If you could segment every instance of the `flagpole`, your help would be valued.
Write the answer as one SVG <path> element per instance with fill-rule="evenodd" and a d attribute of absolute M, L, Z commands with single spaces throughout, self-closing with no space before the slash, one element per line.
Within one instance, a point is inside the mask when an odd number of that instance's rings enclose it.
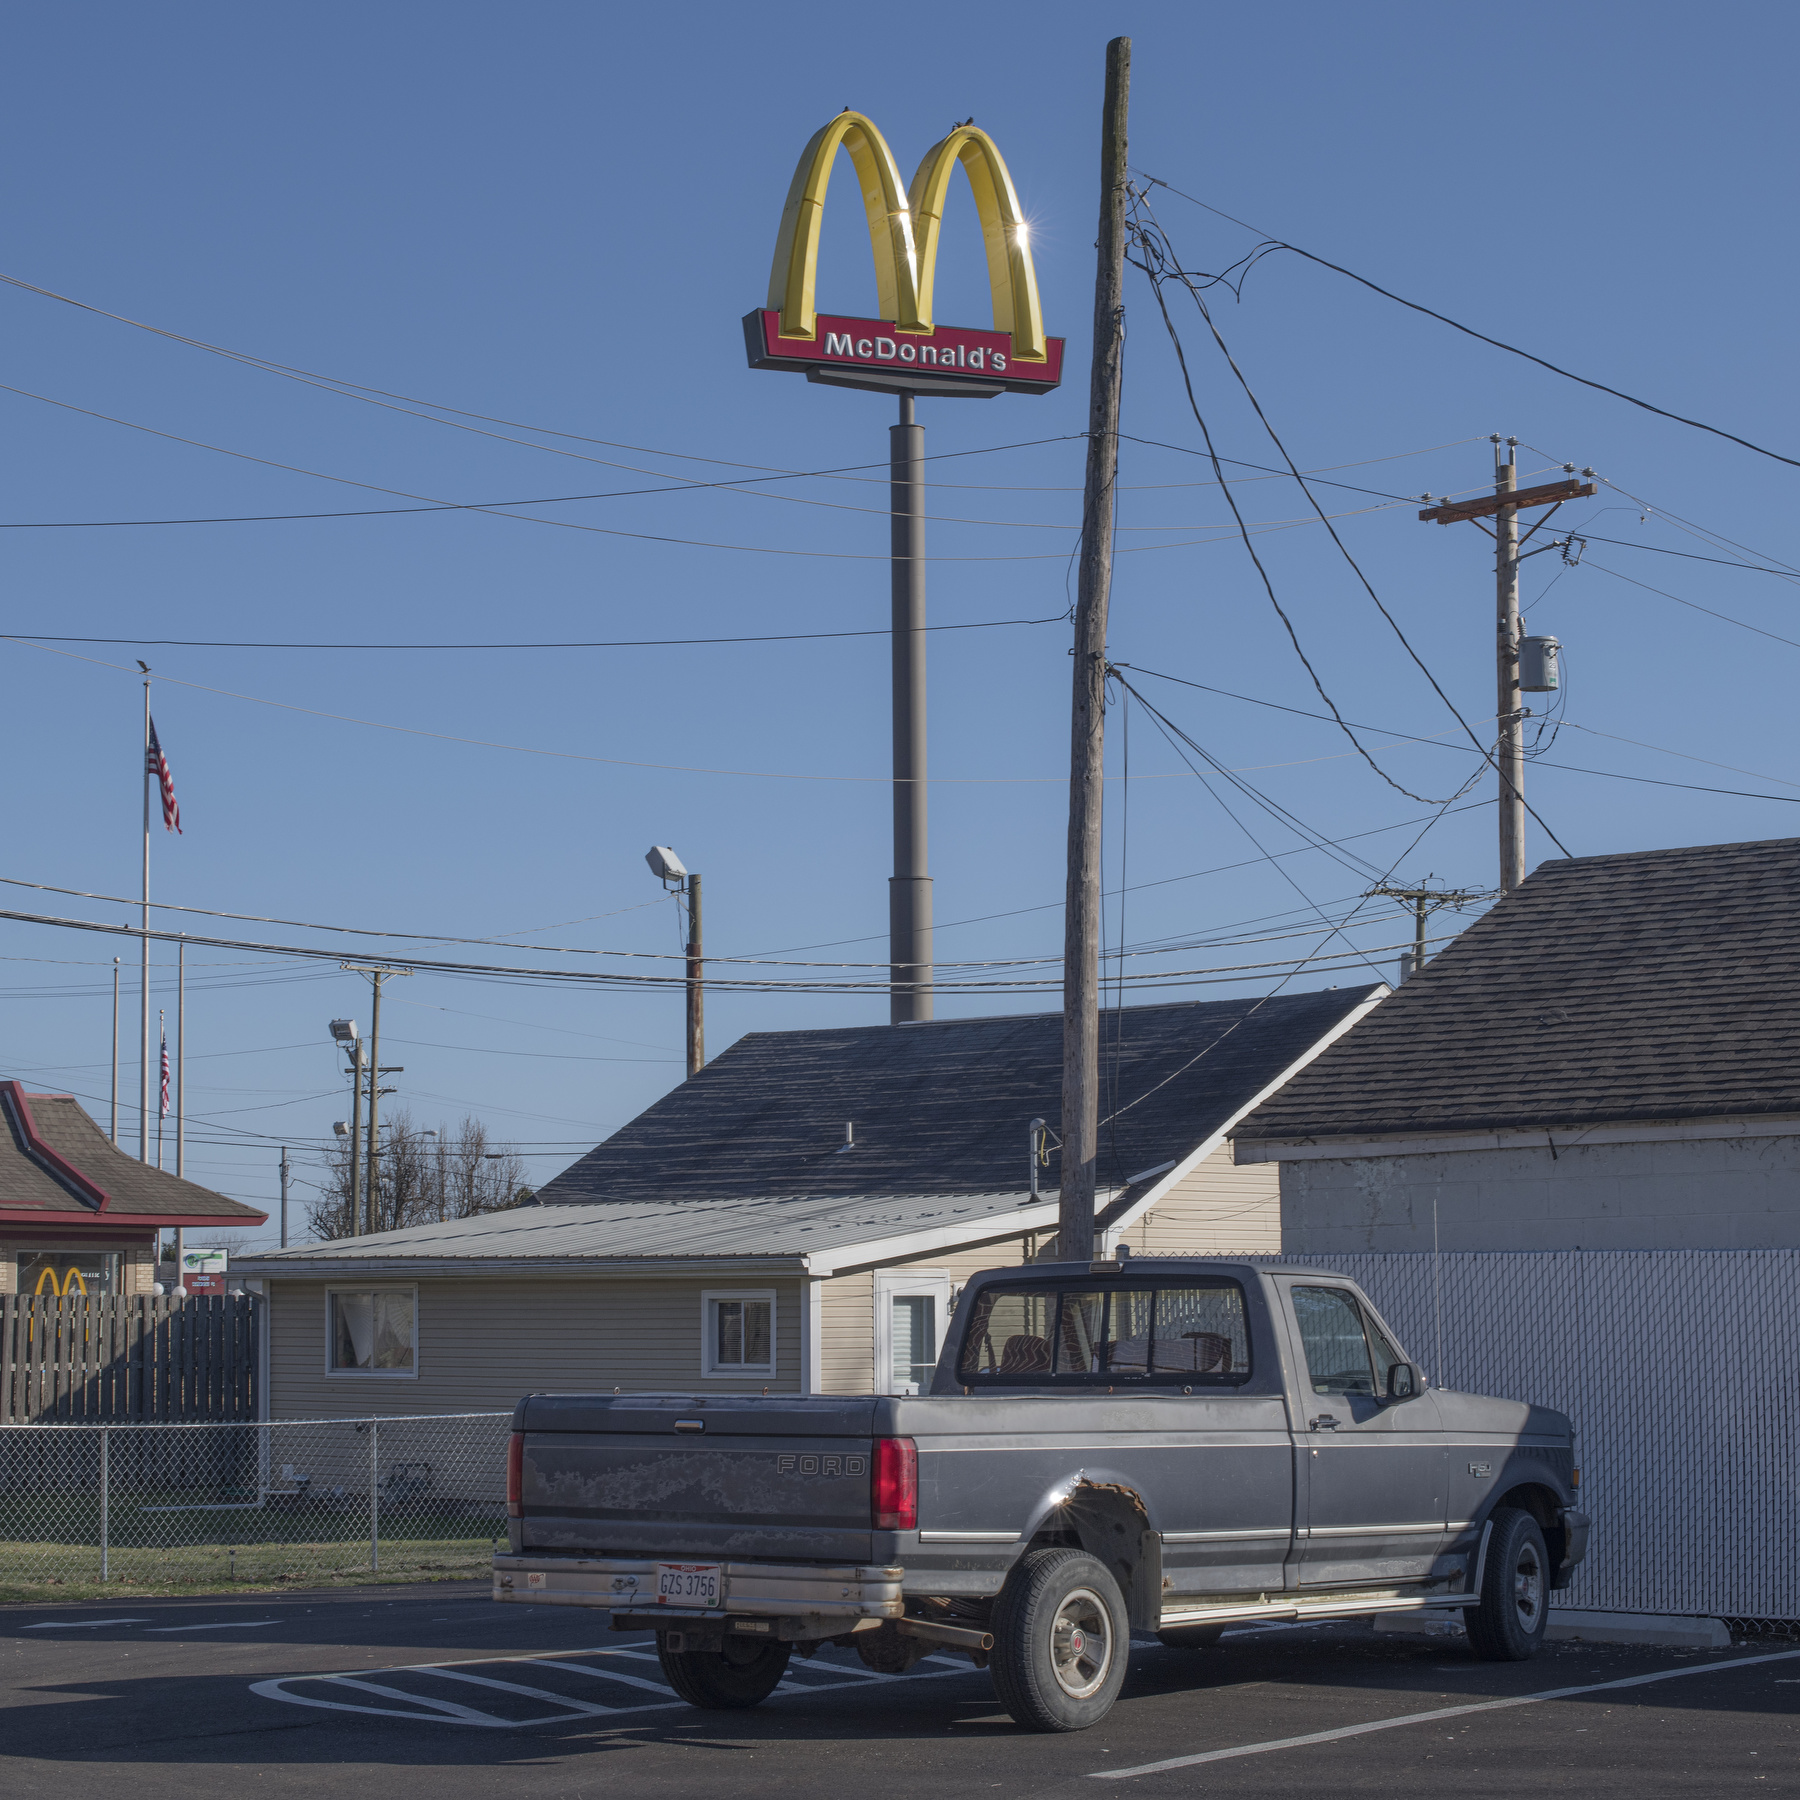
<path fill-rule="evenodd" d="M 166 1067 L 166 1021 L 163 1009 L 158 1010 L 158 1021 L 160 1053 L 159 1058 L 159 1094 L 157 1140 L 157 1168 L 160 1172 L 163 1167 L 164 1107 L 162 1099 L 164 1076 L 162 1072 Z"/>
<path fill-rule="evenodd" d="M 178 996 L 177 1019 L 176 1096 L 176 1160 L 175 1173 L 179 1179 L 184 1173 L 185 1125 L 185 937 L 178 943 Z"/>
<path fill-rule="evenodd" d="M 149 1161 L 148 1132 L 150 1081 L 150 1013 L 149 1002 L 150 980 L 149 899 L 150 854 L 150 792 L 149 751 L 151 732 L 150 697 L 150 676 L 146 666 L 144 684 L 144 717 L 143 752 L 140 762 L 140 777 L 143 784 L 143 810 L 140 992 L 141 1036 L 140 1077 L 140 1162 Z"/>

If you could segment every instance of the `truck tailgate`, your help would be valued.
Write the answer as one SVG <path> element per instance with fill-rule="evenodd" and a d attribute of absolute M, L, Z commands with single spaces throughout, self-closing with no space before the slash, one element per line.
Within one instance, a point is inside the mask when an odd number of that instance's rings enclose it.
<path fill-rule="evenodd" d="M 801 1398 L 641 1395 L 611 1397 L 534 1395 L 519 1403 L 513 1427 L 523 1434 L 520 1542 L 522 1552 L 711 1557 L 865 1563 L 871 1559 L 871 1470 L 876 1402 L 869 1398 Z"/>

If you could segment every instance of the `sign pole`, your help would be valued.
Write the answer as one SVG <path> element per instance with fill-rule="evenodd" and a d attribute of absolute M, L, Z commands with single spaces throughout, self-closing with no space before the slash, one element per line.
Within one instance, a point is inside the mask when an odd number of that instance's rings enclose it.
<path fill-rule="evenodd" d="M 932 890 L 928 867 L 928 813 L 926 707 L 926 608 L 924 428 L 915 421 L 915 395 L 901 392 L 898 422 L 890 428 L 891 476 L 892 698 L 894 873 L 890 881 L 890 1023 L 928 1022 L 933 1016 Z"/>

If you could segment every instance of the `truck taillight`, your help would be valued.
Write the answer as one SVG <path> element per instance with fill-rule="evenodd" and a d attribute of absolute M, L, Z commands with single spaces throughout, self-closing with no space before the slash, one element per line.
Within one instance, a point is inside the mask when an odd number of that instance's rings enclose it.
<path fill-rule="evenodd" d="M 871 1490 L 874 1529 L 909 1531 L 917 1529 L 917 1457 L 914 1441 L 906 1438 L 881 1438 L 875 1440 Z"/>
<path fill-rule="evenodd" d="M 507 1457 L 506 1484 L 506 1499 L 508 1516 L 514 1518 L 522 1517 L 522 1482 L 524 1433 L 515 1432 L 510 1435 Z"/>

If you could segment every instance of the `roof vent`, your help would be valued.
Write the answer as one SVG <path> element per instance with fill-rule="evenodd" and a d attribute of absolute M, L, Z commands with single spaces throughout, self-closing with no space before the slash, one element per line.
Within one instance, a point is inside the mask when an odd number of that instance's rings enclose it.
<path fill-rule="evenodd" d="M 845 1121 L 845 1141 L 836 1153 L 843 1154 L 855 1148 L 854 1131 L 853 1121 Z"/>

